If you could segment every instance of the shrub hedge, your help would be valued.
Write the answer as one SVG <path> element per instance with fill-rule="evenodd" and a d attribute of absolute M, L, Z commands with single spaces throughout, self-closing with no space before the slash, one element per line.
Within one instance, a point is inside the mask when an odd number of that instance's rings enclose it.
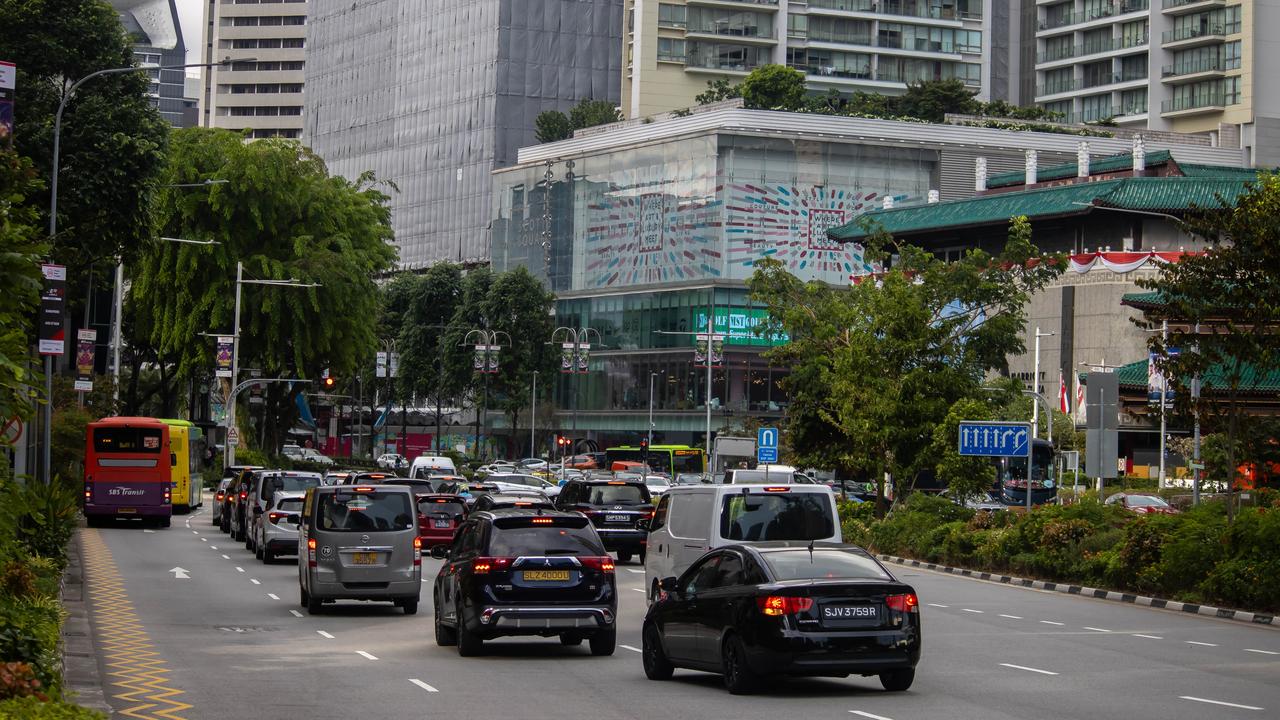
<path fill-rule="evenodd" d="M 1280 611 L 1280 502 L 1270 495 L 1259 499 L 1259 507 L 1243 508 L 1229 527 L 1222 502 L 1207 502 L 1176 515 L 1135 515 L 1121 508 L 1087 500 L 1071 504 L 1036 507 L 1030 514 L 1010 511 L 976 512 L 937 496 L 916 493 L 894 508 L 885 519 L 875 519 L 870 504 L 842 503 L 840 509 L 844 538 L 878 552 L 974 569 L 1136 592 L 1186 601 L 1273 612 Z"/>

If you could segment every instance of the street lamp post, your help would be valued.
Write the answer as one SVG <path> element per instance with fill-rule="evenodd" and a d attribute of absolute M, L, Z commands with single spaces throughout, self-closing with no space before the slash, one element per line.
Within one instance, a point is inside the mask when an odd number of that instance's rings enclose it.
<path fill-rule="evenodd" d="M 652 447 L 654 423 L 653 420 L 654 396 L 654 382 L 658 373 L 651 371 L 649 381 L 649 397 L 647 442 L 646 447 Z"/>
<path fill-rule="evenodd" d="M 506 347 L 512 346 L 511 337 L 503 331 L 484 329 L 473 329 L 464 336 L 463 345 L 471 344 L 473 334 L 479 338 L 478 346 L 484 346 L 487 366 L 487 356 L 490 349 L 496 350 L 504 346 L 499 343 L 498 339 L 499 335 L 506 337 Z M 484 378 L 482 401 L 481 409 L 476 418 L 476 457 L 479 458 L 482 446 L 481 422 L 483 416 L 485 429 L 487 430 L 487 404 L 489 367 L 480 368 Z"/>
<path fill-rule="evenodd" d="M 243 262 L 237 260 L 233 331 L 232 342 L 232 369 L 231 384 L 233 389 L 228 398 L 224 425 L 228 436 L 235 423 L 236 398 L 239 363 L 238 347 L 241 336 L 240 327 L 241 286 L 245 284 L 300 288 L 319 287 L 317 283 L 301 283 L 295 279 L 285 280 L 273 280 L 243 279 Z M 235 464 L 235 448 L 230 442 L 226 442 L 230 437 L 224 439 L 224 469 Z"/>
<path fill-rule="evenodd" d="M 562 327 L 555 328 L 552 335 L 551 342 L 554 346 L 557 342 L 557 336 L 563 333 L 565 338 L 573 347 L 573 362 L 575 366 L 569 369 L 572 374 L 580 375 L 576 366 L 579 354 L 584 348 L 589 352 L 592 347 L 591 338 L 591 333 L 595 333 L 598 343 L 603 344 L 599 331 L 590 327 Z M 573 383 L 572 406 L 572 429 L 573 439 L 575 450 L 577 439 L 576 434 L 577 426 L 580 383 L 580 379 L 575 379 Z"/>
<path fill-rule="evenodd" d="M 716 336 L 714 332 L 714 303 L 709 309 L 705 334 L 707 340 L 706 373 L 705 382 L 706 388 L 705 403 L 705 426 L 706 458 L 713 468 L 711 429 L 711 403 L 713 371 L 714 365 L 712 359 L 714 345 Z M 691 335 L 696 336 L 703 335 L 705 331 L 665 331 L 659 330 L 654 333 L 665 335 Z"/>
<path fill-rule="evenodd" d="M 532 374 L 531 405 L 530 430 L 530 452 L 529 457 L 536 457 L 536 406 L 537 380 L 539 372 L 535 370 Z"/>

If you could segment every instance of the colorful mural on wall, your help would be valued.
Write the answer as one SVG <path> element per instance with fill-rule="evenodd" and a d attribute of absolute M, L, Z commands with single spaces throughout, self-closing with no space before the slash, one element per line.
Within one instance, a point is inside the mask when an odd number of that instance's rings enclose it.
<path fill-rule="evenodd" d="M 585 237 L 583 282 L 590 288 L 597 288 L 673 282 L 721 276 L 721 253 L 718 249 L 720 232 L 720 202 L 713 198 L 683 198 L 667 192 L 626 193 L 622 192 L 604 192 L 587 206 L 588 222 Z"/>

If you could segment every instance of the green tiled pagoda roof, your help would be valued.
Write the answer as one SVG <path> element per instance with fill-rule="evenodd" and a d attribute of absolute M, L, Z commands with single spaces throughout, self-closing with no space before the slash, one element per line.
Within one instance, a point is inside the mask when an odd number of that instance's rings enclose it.
<path fill-rule="evenodd" d="M 1115 155 L 1090 159 L 1090 173 L 1104 173 L 1132 169 L 1132 153 L 1122 153 Z M 1076 177 L 1079 171 L 1076 162 L 1039 168 L 1037 172 L 1037 180 L 1041 182 Z M 995 188 L 1025 184 L 1025 171 L 1013 171 L 992 175 L 988 180 L 988 188 Z M 1148 167 L 1168 163 L 1173 158 L 1169 150 L 1147 152 L 1145 163 Z"/>
<path fill-rule="evenodd" d="M 1147 308 L 1163 307 L 1166 303 L 1162 293 L 1154 290 L 1149 292 L 1144 292 L 1126 293 L 1122 295 L 1121 304 L 1137 308 L 1149 307 Z"/>
<path fill-rule="evenodd" d="M 976 198 L 869 211 L 850 222 L 829 231 L 828 236 L 837 241 L 859 240 L 867 235 L 858 224 L 863 217 L 880 224 L 889 233 L 895 235 L 995 224 L 1006 225 L 1013 216 L 1025 215 L 1031 220 L 1080 214 L 1091 211 L 1089 205 L 1154 212 L 1180 213 L 1195 207 L 1214 207 L 1220 205 L 1219 194 L 1229 202 L 1245 191 L 1249 178 L 1166 177 L 1136 177 L 1071 184 L 1054 187 L 988 195 Z"/>
<path fill-rule="evenodd" d="M 1268 371 L 1262 371 L 1251 365 L 1245 365 L 1242 370 L 1241 389 L 1247 393 L 1273 394 L 1280 393 L 1280 368 L 1274 368 Z M 1119 385 L 1123 387 L 1144 389 L 1148 387 L 1148 362 L 1144 360 L 1124 365 L 1116 370 Z M 1222 366 L 1213 366 L 1208 369 L 1201 379 L 1202 390 L 1225 390 L 1228 385 Z"/>

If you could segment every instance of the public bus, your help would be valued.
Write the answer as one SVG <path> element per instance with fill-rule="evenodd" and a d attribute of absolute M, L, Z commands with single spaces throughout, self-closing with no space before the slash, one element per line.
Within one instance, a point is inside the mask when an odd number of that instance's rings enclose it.
<path fill-rule="evenodd" d="M 84 513 L 90 527 L 114 518 L 138 518 L 166 527 L 170 526 L 172 511 L 172 470 L 178 461 L 170 446 L 170 425 L 153 418 L 131 417 L 110 417 L 88 424 L 86 432 L 84 495 Z"/>
<path fill-rule="evenodd" d="M 204 450 L 204 440 L 201 429 L 189 421 L 176 419 L 162 419 L 159 421 L 169 426 L 171 452 L 176 456 L 176 463 L 172 466 L 173 498 L 173 514 L 185 514 L 202 504 L 201 461 Z"/>
<path fill-rule="evenodd" d="M 706 455 L 704 449 L 685 445 L 651 445 L 647 452 L 647 463 L 652 470 L 666 474 L 673 478 L 680 473 L 706 473 Z M 607 448 L 605 452 L 606 459 L 605 468 L 610 469 L 615 461 L 626 461 L 645 462 L 645 450 L 639 447 L 629 446 Z"/>

